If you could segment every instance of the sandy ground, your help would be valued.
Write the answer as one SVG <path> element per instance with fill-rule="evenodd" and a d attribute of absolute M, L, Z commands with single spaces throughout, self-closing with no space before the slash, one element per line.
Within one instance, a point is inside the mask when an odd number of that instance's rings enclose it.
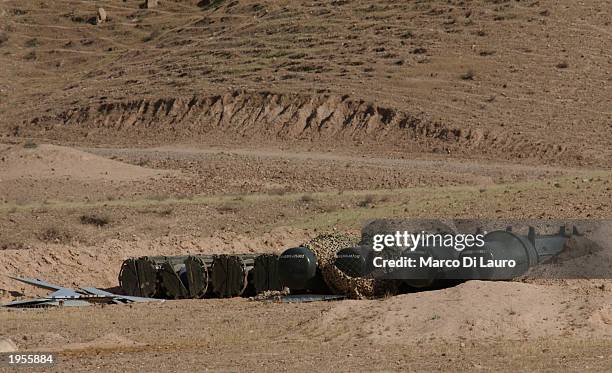
<path fill-rule="evenodd" d="M 161 304 L 124 307 L 94 307 L 90 309 L 2 311 L 2 334 L 11 336 L 22 349 L 53 351 L 60 353 L 61 362 L 56 369 L 89 370 L 94 369 L 121 370 L 126 368 L 148 370 L 181 369 L 197 366 L 204 370 L 267 369 L 298 370 L 321 369 L 322 360 L 328 370 L 481 370 L 513 371 L 522 370 L 573 370 L 608 371 L 610 367 L 611 306 L 612 292 L 585 283 L 541 286 L 529 284 L 470 282 L 454 288 L 371 301 L 348 301 L 331 303 L 287 304 L 264 303 L 242 299 L 197 301 L 171 301 Z"/>
<path fill-rule="evenodd" d="M 261 0 L 215 1 L 167 0 L 154 9 L 140 9 L 140 1 L 0 1 L 0 302 L 42 293 L 7 278 L 6 274 L 40 277 L 65 286 L 116 287 L 121 261 L 135 255 L 237 252 L 278 252 L 327 232 L 358 233 L 365 221 L 375 218 L 612 219 L 611 15 L 608 2 L 541 1 L 532 3 L 501 1 L 321 1 Z M 612 371 L 612 280 L 544 280 L 507 282 L 467 282 L 454 287 L 378 299 L 301 304 L 266 303 L 245 299 L 168 301 L 163 303 L 64 309 L 0 310 L 0 350 L 55 351 L 61 356 L 56 371 L 214 370 L 459 371 Z M 95 24 L 96 7 L 104 7 L 109 19 Z"/>

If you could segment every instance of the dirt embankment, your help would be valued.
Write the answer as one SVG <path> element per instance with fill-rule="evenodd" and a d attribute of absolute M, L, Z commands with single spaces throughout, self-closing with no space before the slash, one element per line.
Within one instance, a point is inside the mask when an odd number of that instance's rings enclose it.
<path fill-rule="evenodd" d="M 100 181 L 105 180 L 122 181 L 145 180 L 171 174 L 171 172 L 160 170 L 155 170 L 128 164 L 81 151 L 72 148 L 45 144 L 39 145 L 32 143 L 24 145 L 0 145 L 0 181 L 31 179 L 39 180 L 44 179 L 56 179 Z"/>
<path fill-rule="evenodd" d="M 489 340 L 500 339 L 523 340 L 548 337 L 569 336 L 594 336 L 612 338 L 612 291 L 608 280 L 602 280 L 604 286 L 588 281 L 572 280 L 563 285 L 541 285 L 512 282 L 495 282 L 469 281 L 453 288 L 395 296 L 386 300 L 363 301 L 347 301 L 340 303 L 325 315 L 321 323 L 310 330 L 313 335 L 322 335 L 328 339 L 350 340 L 354 338 L 365 337 L 379 343 L 394 343 L 466 340 Z"/>
<path fill-rule="evenodd" d="M 168 183 L 169 179 L 175 179 L 180 175 L 180 171 L 147 168 L 134 164 L 129 164 L 67 147 L 29 142 L 23 144 L 6 145 L 0 144 L 0 202 L 15 201 L 22 205 L 35 201 L 64 200 L 73 198 L 91 200 L 119 194 L 135 188 L 146 189 L 145 185 Z M 151 190 L 160 190 L 153 186 Z"/>
<path fill-rule="evenodd" d="M 138 100 L 103 103 L 95 106 L 78 107 L 67 110 L 55 116 L 38 117 L 23 124 L 20 134 L 61 139 L 78 138 L 88 142 L 102 142 L 111 140 L 118 143 L 162 143 L 166 141 L 242 142 L 246 139 L 260 143 L 280 141 L 316 143 L 320 145 L 339 144 L 350 146 L 364 145 L 408 152 L 428 152 L 448 154 L 487 155 L 502 159 L 533 158 L 548 161 L 568 160 L 574 163 L 580 159 L 579 153 L 563 144 L 556 143 L 554 138 L 540 139 L 529 134 L 479 128 L 450 126 L 434 119 L 422 112 L 412 113 L 342 96 L 330 95 L 280 94 L 267 92 L 234 91 L 221 95 L 162 98 L 155 100 Z"/>

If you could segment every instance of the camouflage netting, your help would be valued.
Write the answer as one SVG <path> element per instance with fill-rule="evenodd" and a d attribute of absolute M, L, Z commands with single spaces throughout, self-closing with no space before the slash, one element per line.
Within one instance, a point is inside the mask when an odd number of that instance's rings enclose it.
<path fill-rule="evenodd" d="M 350 247 L 355 246 L 359 240 L 358 237 L 342 234 L 330 234 L 316 237 L 303 246 L 308 247 L 317 257 L 318 264 L 325 282 L 334 293 L 345 295 L 351 298 L 362 298 L 385 295 L 389 293 L 395 293 L 397 289 L 396 282 L 387 280 L 381 280 L 370 278 L 357 278 L 348 276 L 338 269 L 335 265 L 336 254 L 339 250 Z"/>

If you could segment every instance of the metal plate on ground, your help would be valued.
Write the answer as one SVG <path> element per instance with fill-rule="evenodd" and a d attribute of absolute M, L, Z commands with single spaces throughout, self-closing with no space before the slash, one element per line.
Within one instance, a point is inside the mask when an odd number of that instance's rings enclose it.
<path fill-rule="evenodd" d="M 329 301 L 342 300 L 347 298 L 343 295 L 331 295 L 309 294 L 305 294 L 303 295 L 290 295 L 282 296 L 264 300 L 269 302 L 292 303 L 302 303 L 324 301 Z"/>

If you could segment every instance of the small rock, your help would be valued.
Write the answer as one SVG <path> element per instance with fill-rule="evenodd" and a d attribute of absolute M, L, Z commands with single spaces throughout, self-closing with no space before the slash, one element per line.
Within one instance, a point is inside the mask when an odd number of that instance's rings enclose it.
<path fill-rule="evenodd" d="M 158 6 L 158 0 L 146 0 L 144 6 L 148 9 L 154 8 Z"/>
<path fill-rule="evenodd" d="M 98 24 L 106 22 L 107 18 L 107 14 L 105 10 L 102 8 L 98 8 L 97 23 Z"/>

